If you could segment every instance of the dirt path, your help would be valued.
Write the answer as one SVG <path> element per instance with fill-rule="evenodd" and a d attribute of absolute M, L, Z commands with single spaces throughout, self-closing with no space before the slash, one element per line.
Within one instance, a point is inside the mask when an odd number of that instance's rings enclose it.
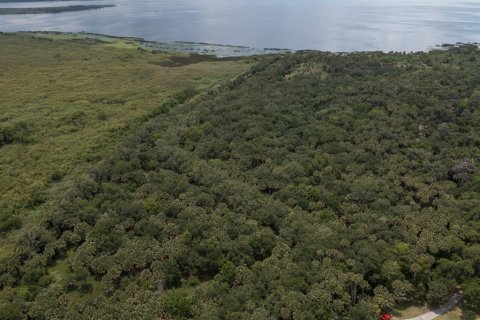
<path fill-rule="evenodd" d="M 453 295 L 448 302 L 436 309 L 419 316 L 413 318 L 407 319 L 405 320 L 430 320 L 434 319 L 452 309 L 457 305 L 464 295 L 460 292 Z"/>

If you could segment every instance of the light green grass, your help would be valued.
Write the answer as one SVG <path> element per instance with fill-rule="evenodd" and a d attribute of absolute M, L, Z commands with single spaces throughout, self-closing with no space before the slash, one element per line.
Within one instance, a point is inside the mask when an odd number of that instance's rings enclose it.
<path fill-rule="evenodd" d="M 158 63 L 172 55 L 146 52 L 133 49 L 123 41 L 106 44 L 90 40 L 70 41 L 60 41 L 65 36 L 57 35 L 55 41 L 32 38 L 27 34 L 15 35 L 0 35 L 0 128 L 23 123 L 27 128 L 28 144 L 14 143 L 0 148 L 0 207 L 22 207 L 34 205 L 42 199 L 42 194 L 53 182 L 83 171 L 101 158 L 136 125 L 135 120 L 146 115 L 176 92 L 188 87 L 194 87 L 200 90 L 206 89 L 247 69 L 249 65 L 243 62 L 227 61 L 214 61 L 197 63 L 175 68 L 163 67 Z"/>
<path fill-rule="evenodd" d="M 68 265 L 65 260 L 67 259 L 73 255 L 73 251 L 69 250 L 65 259 L 57 261 L 56 263 L 48 268 L 48 272 L 53 278 L 55 282 L 59 282 L 63 281 L 65 276 L 68 272 Z"/>
<path fill-rule="evenodd" d="M 0 246 L 0 259 L 2 259 L 8 256 L 11 251 L 12 250 L 14 246 L 11 244 L 8 245 Z"/>

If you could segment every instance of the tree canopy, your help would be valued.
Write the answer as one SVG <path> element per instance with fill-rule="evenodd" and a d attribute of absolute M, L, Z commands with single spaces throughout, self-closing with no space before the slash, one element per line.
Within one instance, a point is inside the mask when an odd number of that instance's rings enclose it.
<path fill-rule="evenodd" d="M 373 52 L 344 54 L 305 52 L 263 58 L 247 73 L 213 90 L 169 107 L 160 106 L 157 115 L 115 149 L 111 155 L 86 173 L 57 201 L 43 205 L 40 212 L 42 224 L 28 230 L 24 229 L 13 253 L 0 262 L 0 313 L 14 319 L 238 319 L 371 319 L 401 303 L 426 302 L 436 306 L 461 288 L 465 290 L 465 302 L 476 308 L 480 290 L 480 94 L 479 51 L 475 45 L 463 45 L 446 50 L 406 54 Z"/>

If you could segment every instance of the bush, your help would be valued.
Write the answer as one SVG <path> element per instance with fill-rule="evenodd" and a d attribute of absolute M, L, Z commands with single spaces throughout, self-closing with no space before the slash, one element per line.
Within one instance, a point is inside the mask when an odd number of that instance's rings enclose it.
<path fill-rule="evenodd" d="M 436 280 L 428 284 L 428 291 L 426 296 L 427 298 L 428 303 L 434 306 L 439 305 L 449 298 L 451 292 L 450 288 L 449 283 L 448 281 L 444 281 Z"/>
<path fill-rule="evenodd" d="M 31 133 L 31 128 L 27 123 L 22 121 L 9 126 L 0 127 L 0 146 L 16 143 L 26 144 L 32 141 Z"/>
<path fill-rule="evenodd" d="M 353 308 L 351 314 L 351 318 L 349 319 L 356 320 L 367 320 L 376 319 L 376 314 L 372 304 L 365 301 L 361 301 Z"/>
<path fill-rule="evenodd" d="M 18 229 L 21 228 L 22 224 L 21 220 L 17 217 L 11 213 L 4 212 L 0 212 L 0 233 L 3 233 L 14 229 Z"/>
<path fill-rule="evenodd" d="M 163 294 L 163 305 L 166 312 L 170 315 L 176 319 L 181 319 L 188 318 L 191 313 L 191 305 L 189 300 L 187 296 L 184 292 L 179 289 L 175 289 L 167 291 Z"/>
<path fill-rule="evenodd" d="M 184 103 L 185 102 L 196 95 L 197 93 L 198 95 L 198 90 L 193 87 L 188 87 L 176 93 L 174 97 L 176 101 L 180 104 Z"/>
<path fill-rule="evenodd" d="M 464 301 L 465 305 L 475 310 L 480 310 L 479 302 L 480 300 L 480 280 L 475 280 L 477 281 L 470 281 L 470 282 L 466 284 L 466 286 L 464 290 Z"/>

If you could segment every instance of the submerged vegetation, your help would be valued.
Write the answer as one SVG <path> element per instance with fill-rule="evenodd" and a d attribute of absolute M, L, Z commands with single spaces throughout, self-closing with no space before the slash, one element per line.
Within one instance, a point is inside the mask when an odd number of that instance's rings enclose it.
<path fill-rule="evenodd" d="M 72 70 L 64 74 L 70 85 L 54 84 L 46 91 L 49 78 L 39 82 L 33 72 L 41 73 L 56 60 L 49 60 L 41 67 L 30 65 L 15 75 L 2 68 L 2 79 L 20 79 L 1 95 L 7 99 L 25 99 L 19 90 L 30 90 L 35 98 L 65 95 L 67 103 L 58 104 L 60 132 L 50 122 L 54 111 L 33 118 L 11 120 L 21 110 L 49 110 L 48 105 L 32 108 L 23 100 L 12 103 L 5 142 L 0 151 L 29 146 L 42 138 L 33 128 L 44 127 L 44 136 L 55 136 L 89 127 L 93 114 L 78 115 L 78 108 L 65 115 L 66 105 L 81 100 L 97 113 L 113 100 L 114 110 L 131 120 L 133 111 L 143 107 L 146 122 L 135 127 L 135 131 L 115 148 L 98 144 L 97 155 L 81 161 L 70 182 L 53 194 L 45 194 L 42 202 L 31 201 L 32 221 L 16 231 L 0 259 L 0 318 L 15 319 L 370 319 L 397 306 L 420 303 L 438 305 L 459 289 L 464 291 L 463 308 L 476 309 L 480 298 L 480 100 L 479 49 L 471 44 L 427 53 L 363 53 L 341 54 L 310 52 L 263 57 L 247 72 L 204 94 L 196 95 L 197 90 L 185 89 L 161 101 L 150 84 L 160 84 L 153 68 L 170 68 L 171 72 L 193 67 L 174 57 L 170 63 L 149 63 L 163 57 L 129 49 L 108 50 L 98 43 L 78 42 L 59 52 L 63 42 L 44 42 L 52 46 L 50 58 L 63 60 Z M 52 150 L 48 143 L 42 156 L 26 160 L 12 156 L 10 166 L 19 166 L 16 172 L 40 165 L 42 157 L 72 154 L 80 140 L 90 146 L 106 140 L 105 135 L 81 133 L 77 140 L 61 138 L 75 147 Z M 88 64 L 100 55 L 110 55 L 97 61 L 95 67 L 122 68 L 119 72 L 94 81 L 102 73 Z M 114 83 L 127 83 L 138 74 L 140 83 L 123 93 Z M 217 66 L 241 69 L 237 61 L 203 62 Z M 109 146 L 125 135 L 124 126 L 116 126 L 116 139 L 107 141 Z M 178 88 L 178 74 L 169 73 L 172 87 Z M 63 174 L 50 178 L 51 188 L 57 186 Z M 21 41 L 12 36 L 0 40 L 12 41 L 10 50 Z M 15 204 L 14 194 L 8 193 L 1 199 Z M 68 173 L 76 167 L 76 161 L 68 161 Z M 184 84 L 195 78 L 188 69 Z M 23 76 L 38 84 L 38 88 L 24 81 Z M 112 109 L 97 118 L 109 119 Z M 72 71 L 82 72 L 82 77 L 70 77 Z M 71 158 L 80 160 L 85 149 Z M 37 175 L 47 171 L 40 166 Z M 130 110 L 128 100 L 135 99 Z M 29 50 L 31 57 L 39 53 Z"/>

